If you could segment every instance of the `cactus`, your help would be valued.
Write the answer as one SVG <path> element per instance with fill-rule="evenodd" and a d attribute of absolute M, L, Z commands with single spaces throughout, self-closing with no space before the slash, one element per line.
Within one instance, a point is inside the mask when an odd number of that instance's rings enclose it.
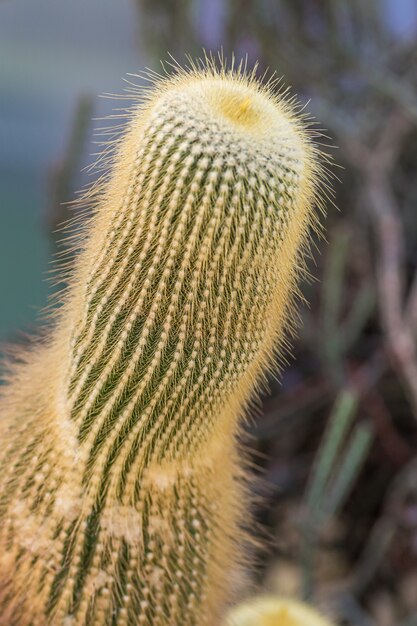
<path fill-rule="evenodd" d="M 312 208 L 323 179 L 322 160 L 312 141 L 313 132 L 294 109 L 293 103 L 241 69 L 218 69 L 210 62 L 164 77 L 133 108 L 129 124 L 114 149 L 110 174 L 91 195 L 94 210 L 82 233 L 75 233 L 79 252 L 51 330 L 11 365 L 1 404 L 3 446 L 0 455 L 0 624 L 10 626 L 133 626 L 215 626 L 233 595 L 244 567 L 246 493 L 244 464 L 237 442 L 245 407 L 257 392 L 282 340 L 283 327 L 292 326 L 297 278 L 302 267 L 302 250 L 315 215 Z"/>
<path fill-rule="evenodd" d="M 232 609 L 227 616 L 225 626 L 333 626 L 329 621 L 309 605 L 292 599 L 284 598 L 277 598 L 273 596 L 258 596 Z"/>

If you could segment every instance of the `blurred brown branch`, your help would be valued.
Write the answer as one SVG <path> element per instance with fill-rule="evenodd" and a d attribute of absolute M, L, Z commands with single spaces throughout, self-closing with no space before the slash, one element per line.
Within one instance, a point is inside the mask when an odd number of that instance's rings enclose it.
<path fill-rule="evenodd" d="M 380 137 L 372 149 L 360 143 L 356 138 L 344 136 L 342 146 L 352 165 L 360 170 L 362 178 L 362 186 L 360 204 L 368 213 L 371 225 L 377 244 L 377 257 L 375 263 L 375 269 L 378 288 L 378 299 L 381 321 L 388 350 L 405 386 L 414 414 L 417 420 L 417 350 L 413 322 L 415 314 L 413 301 L 416 296 L 411 291 L 412 301 L 405 299 L 405 270 L 404 263 L 405 241 L 400 210 L 391 186 L 393 168 L 397 162 L 404 138 L 408 136 L 414 121 L 400 109 L 395 109 L 391 114 Z"/>

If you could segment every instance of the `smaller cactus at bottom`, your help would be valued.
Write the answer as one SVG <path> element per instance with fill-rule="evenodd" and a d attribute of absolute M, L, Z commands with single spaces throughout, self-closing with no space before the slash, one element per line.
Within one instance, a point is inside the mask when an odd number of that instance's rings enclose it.
<path fill-rule="evenodd" d="M 278 598 L 271 596 L 258 596 L 236 607 L 229 612 L 224 626 L 334 626 L 334 624 L 310 606 L 306 604 L 292 599 L 284 598 Z"/>

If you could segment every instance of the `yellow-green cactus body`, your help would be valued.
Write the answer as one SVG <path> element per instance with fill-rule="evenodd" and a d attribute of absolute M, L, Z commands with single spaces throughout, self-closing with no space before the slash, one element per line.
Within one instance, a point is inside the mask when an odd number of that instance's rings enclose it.
<path fill-rule="evenodd" d="M 292 599 L 284 598 L 277 598 L 273 596 L 260 596 L 254 598 L 231 610 L 226 619 L 224 626 L 332 626 L 332 623 L 310 606 L 306 604 Z"/>
<path fill-rule="evenodd" d="M 249 77 L 208 67 L 162 80 L 145 102 L 137 106 L 116 151 L 111 173 L 98 195 L 54 330 L 13 368 L 2 401 L 2 441 L 0 477 L 0 624 L 10 626 L 133 626 L 215 626 L 236 585 L 241 557 L 245 500 L 242 464 L 236 441 L 243 409 L 259 384 L 281 334 L 300 263 L 299 252 L 312 217 L 312 203 L 319 172 L 308 132 L 283 101 Z"/>

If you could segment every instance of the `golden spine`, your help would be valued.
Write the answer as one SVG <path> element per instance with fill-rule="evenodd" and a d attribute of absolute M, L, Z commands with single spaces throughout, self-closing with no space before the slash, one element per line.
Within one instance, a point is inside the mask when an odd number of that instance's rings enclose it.
<path fill-rule="evenodd" d="M 134 108 L 129 125 L 117 147 L 111 173 L 95 200 L 93 215 L 88 223 L 64 300 L 51 333 L 12 368 L 1 402 L 3 448 L 0 453 L 0 624 L 10 626 L 215 626 L 231 597 L 242 558 L 242 520 L 246 501 L 242 460 L 236 441 L 244 409 L 262 382 L 288 320 L 302 260 L 300 254 L 313 218 L 312 206 L 322 171 L 310 131 L 288 101 L 240 70 L 217 70 L 211 65 L 196 68 L 159 81 L 148 97 Z"/>

